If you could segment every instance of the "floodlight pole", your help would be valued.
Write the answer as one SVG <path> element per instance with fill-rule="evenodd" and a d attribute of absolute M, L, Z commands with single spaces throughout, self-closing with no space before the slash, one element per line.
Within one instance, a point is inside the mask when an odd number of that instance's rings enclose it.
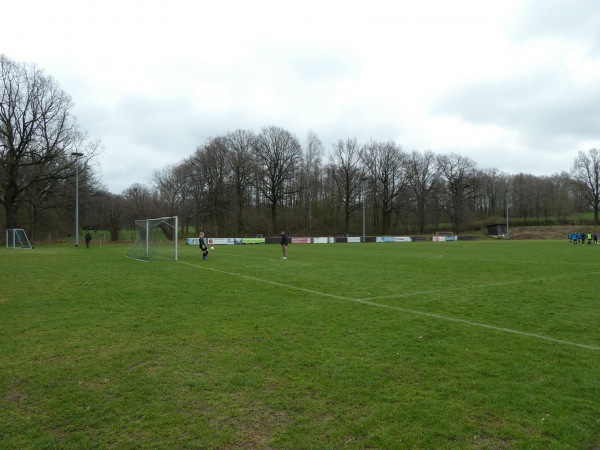
<path fill-rule="evenodd" d="M 505 192 L 506 213 L 506 238 L 508 241 L 509 237 L 509 205 L 508 201 L 509 197 L 509 190 L 508 188 Z"/>
<path fill-rule="evenodd" d="M 76 188 L 75 211 L 75 246 L 78 247 L 79 241 L 79 222 L 78 218 L 79 212 L 79 192 L 78 194 L 79 189 L 78 172 L 79 162 L 78 164 L 79 157 L 83 156 L 83 153 L 77 152 L 73 152 L 70 154 L 76 158 Z"/>

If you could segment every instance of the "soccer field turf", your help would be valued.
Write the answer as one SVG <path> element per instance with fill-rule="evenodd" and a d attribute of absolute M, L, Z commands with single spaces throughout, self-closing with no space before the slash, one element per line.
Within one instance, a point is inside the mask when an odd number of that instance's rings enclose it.
<path fill-rule="evenodd" d="M 0 447 L 5 448 L 411 448 L 594 448 L 600 446 L 600 305 L 597 276 L 600 271 L 600 246 L 574 246 L 562 241 L 481 241 L 433 243 L 290 245 L 284 262 L 278 245 L 218 246 L 204 262 L 197 246 L 180 246 L 178 262 L 142 262 L 123 257 L 127 247 L 108 245 L 87 249 L 64 245 L 41 245 L 32 250 L 0 250 Z"/>

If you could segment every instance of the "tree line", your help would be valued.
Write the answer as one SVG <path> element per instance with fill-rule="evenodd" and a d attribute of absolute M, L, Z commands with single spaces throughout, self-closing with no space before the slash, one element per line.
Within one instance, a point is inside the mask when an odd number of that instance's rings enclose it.
<path fill-rule="evenodd" d="M 189 157 L 179 163 L 154 172 L 152 186 L 134 185 L 124 191 L 120 199 L 125 209 L 125 222 L 159 213 L 179 216 L 183 231 L 202 228 L 215 236 L 275 235 L 282 229 L 305 235 L 362 235 L 364 225 L 366 234 L 423 234 L 441 230 L 460 232 L 492 223 L 503 223 L 507 213 L 522 224 L 564 224 L 574 212 L 598 209 L 598 177 L 592 184 L 577 175 L 586 173 L 596 164 L 595 172 L 600 174 L 599 155 L 595 149 L 579 155 L 571 172 L 539 177 L 528 174 L 509 175 L 494 169 L 479 169 L 473 160 L 458 154 L 436 154 L 431 151 L 405 151 L 397 142 L 372 140 L 361 144 L 355 138 L 339 139 L 327 153 L 316 134 L 309 131 L 303 144 L 290 132 L 280 127 L 268 126 L 256 133 L 249 130 L 237 130 L 210 138 Z"/>
<path fill-rule="evenodd" d="M 569 170 L 553 175 L 507 174 L 494 169 L 479 169 L 475 161 L 458 154 L 437 154 L 431 151 L 406 151 L 399 143 L 389 140 L 358 142 L 356 138 L 339 139 L 326 149 L 315 132 L 309 131 L 303 141 L 289 131 L 277 126 L 267 126 L 258 131 L 238 129 L 209 138 L 181 162 L 155 171 L 150 184 L 133 183 L 120 194 L 107 192 L 95 172 L 94 161 L 101 148 L 100 142 L 81 131 L 72 112 L 72 101 L 53 79 L 34 66 L 14 62 L 0 54 L 0 205 L 0 217 L 7 228 L 25 228 L 32 239 L 61 238 L 73 232 L 75 171 L 78 175 L 80 225 L 111 230 L 111 239 L 119 241 L 121 230 L 133 227 L 135 219 L 178 215 L 183 233 L 204 229 L 211 236 L 239 236 L 272 235 L 284 229 L 296 235 L 354 235 L 367 234 L 424 234 L 439 230 L 463 231 L 502 221 L 507 215 L 523 224 L 563 224 L 574 212 L 593 211 L 596 226 L 600 207 L 600 153 L 595 149 L 580 152 Z"/>

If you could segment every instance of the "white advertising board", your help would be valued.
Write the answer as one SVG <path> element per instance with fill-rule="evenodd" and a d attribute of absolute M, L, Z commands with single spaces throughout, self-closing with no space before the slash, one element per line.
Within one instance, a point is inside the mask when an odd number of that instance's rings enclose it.
<path fill-rule="evenodd" d="M 380 236 L 376 238 L 376 242 L 381 243 L 388 243 L 407 242 L 412 242 L 412 238 L 410 237 L 389 236 Z"/>
<path fill-rule="evenodd" d="M 333 243 L 335 242 L 333 237 L 317 237 L 313 238 L 313 243 L 316 244 L 326 244 Z"/>

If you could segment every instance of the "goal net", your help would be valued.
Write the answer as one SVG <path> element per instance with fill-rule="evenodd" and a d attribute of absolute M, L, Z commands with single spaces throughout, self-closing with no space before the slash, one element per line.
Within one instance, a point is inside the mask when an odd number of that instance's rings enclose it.
<path fill-rule="evenodd" d="M 177 216 L 160 218 L 135 220 L 135 238 L 131 248 L 126 255 L 131 258 L 146 261 L 177 261 L 178 255 L 178 220 Z"/>
<path fill-rule="evenodd" d="M 6 229 L 6 247 L 11 248 L 32 249 L 31 243 L 30 243 L 24 230 L 22 229 Z"/>

